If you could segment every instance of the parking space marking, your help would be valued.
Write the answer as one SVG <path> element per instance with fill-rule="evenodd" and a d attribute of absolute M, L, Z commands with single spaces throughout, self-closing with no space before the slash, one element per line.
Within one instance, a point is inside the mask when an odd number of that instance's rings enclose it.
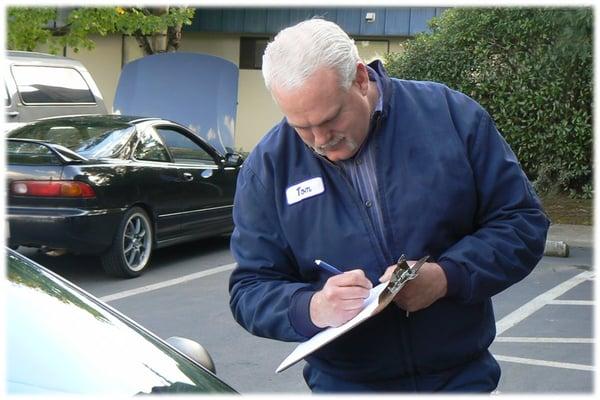
<path fill-rule="evenodd" d="M 596 303 L 594 301 L 586 300 L 553 300 L 548 303 L 548 304 L 557 305 L 577 305 L 592 306 Z"/>
<path fill-rule="evenodd" d="M 592 344 L 596 341 L 592 338 L 571 338 L 549 337 L 496 337 L 494 342 L 515 343 L 557 343 L 564 344 L 568 343 L 585 344 Z"/>
<path fill-rule="evenodd" d="M 593 306 L 596 302 L 585 300 L 558 300 L 557 298 L 578 285 L 588 280 L 592 280 L 595 276 L 594 272 L 590 271 L 586 271 L 575 276 L 565 281 L 551 289 L 543 293 L 498 321 L 496 325 L 497 335 L 494 342 L 515 343 L 551 343 L 564 344 L 568 343 L 583 344 L 595 344 L 594 338 L 571 338 L 549 337 L 501 337 L 500 335 L 546 305 L 558 305 Z M 587 371 L 595 371 L 595 367 L 587 365 L 572 363 L 551 361 L 518 357 L 499 355 L 494 354 L 495 358 L 500 361 L 529 365 Z"/>
<path fill-rule="evenodd" d="M 496 327 L 497 335 L 500 335 L 543 307 L 556 299 L 568 291 L 581 283 L 594 278 L 594 272 L 590 271 L 585 271 L 565 281 L 535 298 L 509 314 L 496 323 Z"/>
<path fill-rule="evenodd" d="M 494 354 L 495 358 L 500 361 L 517 363 L 529 365 L 535 365 L 539 366 L 559 368 L 579 370 L 588 371 L 595 371 L 595 368 L 593 366 L 571 363 L 558 362 L 525 358 L 498 355 Z"/>
<path fill-rule="evenodd" d="M 103 301 L 108 302 L 144 293 L 187 282 L 226 271 L 234 269 L 237 263 L 232 263 L 230 264 L 224 265 L 199 272 L 172 279 L 154 284 L 144 286 L 137 288 L 115 293 L 107 296 L 99 297 Z"/>

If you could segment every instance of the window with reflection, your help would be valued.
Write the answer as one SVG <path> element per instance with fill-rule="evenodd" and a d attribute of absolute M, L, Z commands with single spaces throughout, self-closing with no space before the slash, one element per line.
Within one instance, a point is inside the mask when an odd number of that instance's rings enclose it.
<path fill-rule="evenodd" d="M 11 104 L 10 97 L 8 93 L 8 90 L 5 84 L 4 97 L 4 102 L 5 106 L 9 106 Z"/>
<path fill-rule="evenodd" d="M 53 103 L 64 103 L 68 104 L 77 103 L 95 103 L 94 97 L 86 82 L 79 72 L 75 68 L 62 67 L 40 66 L 31 66 L 17 65 L 12 67 L 12 72 L 16 82 L 18 91 L 23 103 L 28 104 Z"/>
<path fill-rule="evenodd" d="M 6 147 L 8 162 L 12 164 L 23 165 L 60 165 L 60 161 L 47 146 L 37 143 L 31 143 L 15 141 L 8 141 Z"/>
<path fill-rule="evenodd" d="M 79 118 L 75 117 L 71 119 L 49 120 L 23 126 L 10 132 L 9 137 L 14 138 L 20 138 L 41 140 L 66 147 L 87 158 L 106 158 L 117 157 L 123 148 L 130 140 L 136 128 L 128 124 L 101 118 Z"/>
<path fill-rule="evenodd" d="M 179 132 L 174 130 L 163 128 L 157 128 L 156 130 L 159 135 L 170 152 L 175 162 L 180 163 L 210 165 L 216 165 L 215 161 L 209 152 L 203 148 L 191 139 Z"/>
<path fill-rule="evenodd" d="M 239 67 L 241 69 L 251 69 L 260 70 L 262 67 L 262 57 L 269 41 L 269 37 L 240 37 L 240 44 Z"/>
<path fill-rule="evenodd" d="M 147 129 L 139 135 L 139 141 L 134 153 L 134 157 L 139 160 L 152 161 L 162 161 L 167 162 L 171 160 L 166 149 L 161 142 L 155 135 L 153 129 Z"/>

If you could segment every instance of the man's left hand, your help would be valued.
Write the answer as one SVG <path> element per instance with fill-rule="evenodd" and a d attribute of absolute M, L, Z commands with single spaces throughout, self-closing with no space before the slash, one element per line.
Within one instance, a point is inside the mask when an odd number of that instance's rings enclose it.
<path fill-rule="evenodd" d="M 445 296 L 447 291 L 447 281 L 445 273 L 439 264 L 435 263 L 425 263 L 419 270 L 417 277 L 407 282 L 394 299 L 394 302 L 405 311 L 412 312 L 420 310 L 429 306 L 439 299 Z M 396 266 L 395 264 L 386 269 L 386 272 L 379 279 L 380 282 L 389 281 Z M 408 261 L 408 265 L 412 266 L 416 261 Z"/>

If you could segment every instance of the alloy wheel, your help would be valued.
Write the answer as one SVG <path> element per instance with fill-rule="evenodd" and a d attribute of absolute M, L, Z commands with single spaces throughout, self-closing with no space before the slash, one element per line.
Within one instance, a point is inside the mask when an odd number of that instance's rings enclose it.
<path fill-rule="evenodd" d="M 125 226 L 123 234 L 123 258 L 129 269 L 133 271 L 138 271 L 144 268 L 150 256 L 151 250 L 151 243 L 150 224 L 146 217 L 141 214 L 136 213 L 131 215 Z"/>

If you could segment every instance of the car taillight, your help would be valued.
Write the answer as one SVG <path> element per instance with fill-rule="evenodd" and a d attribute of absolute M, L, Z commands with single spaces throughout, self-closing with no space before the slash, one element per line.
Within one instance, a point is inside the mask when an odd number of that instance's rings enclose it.
<path fill-rule="evenodd" d="M 78 181 L 41 181 L 33 180 L 31 181 L 13 181 L 11 185 L 11 193 L 15 195 L 22 196 L 52 197 L 87 198 L 95 197 L 94 189 L 86 183 Z"/>

